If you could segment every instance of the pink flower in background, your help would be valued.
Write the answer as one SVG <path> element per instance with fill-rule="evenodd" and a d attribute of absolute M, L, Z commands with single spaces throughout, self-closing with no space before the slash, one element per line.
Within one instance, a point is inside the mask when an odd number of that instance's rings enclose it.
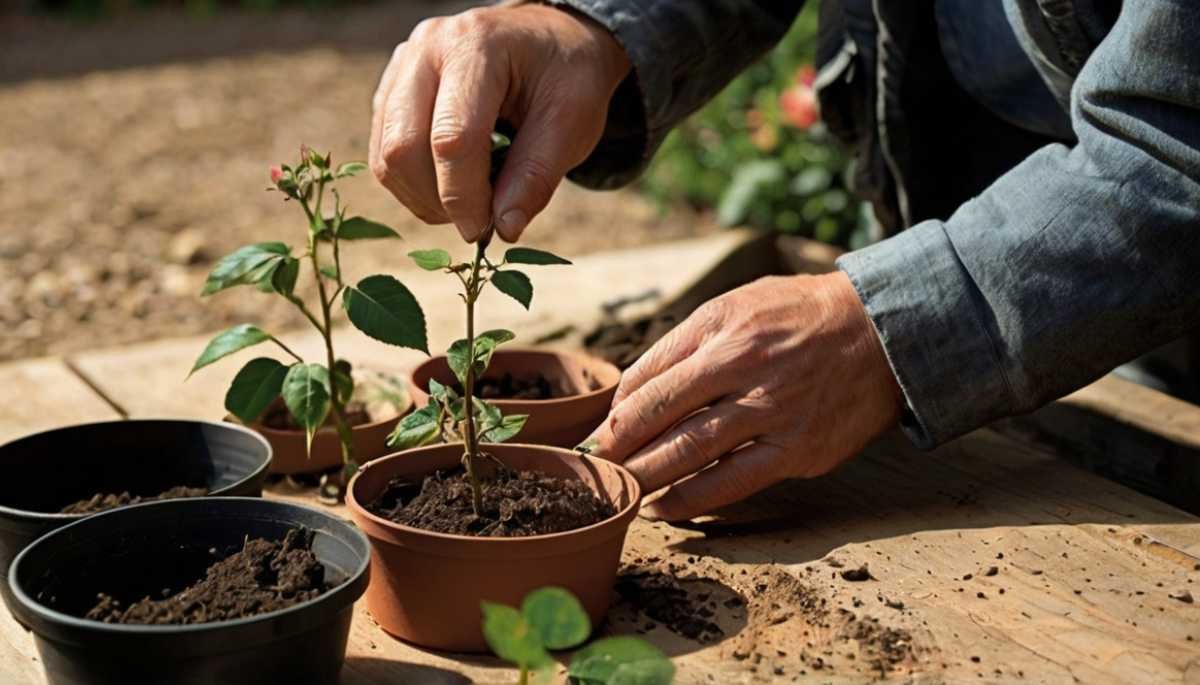
<path fill-rule="evenodd" d="M 815 79 L 815 69 L 810 65 L 805 65 L 796 71 L 795 84 L 780 94 L 779 105 L 785 121 L 798 129 L 805 130 L 809 128 L 819 120 L 819 111 L 815 92 L 812 86 Z"/>
<path fill-rule="evenodd" d="M 272 166 L 270 169 L 270 179 L 274 185 L 278 185 L 282 179 L 284 174 L 280 166 Z"/>

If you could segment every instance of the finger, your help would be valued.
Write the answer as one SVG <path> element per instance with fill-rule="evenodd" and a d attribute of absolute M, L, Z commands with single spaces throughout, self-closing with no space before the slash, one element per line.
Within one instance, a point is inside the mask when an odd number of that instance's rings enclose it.
<path fill-rule="evenodd" d="M 435 67 L 427 56 L 422 54 L 401 59 L 395 69 L 396 75 L 385 98 L 381 114 L 379 151 L 376 163 L 376 174 L 390 191 L 421 220 L 431 224 L 445 223 L 449 220 L 440 203 L 429 140 L 429 131 L 438 84 L 438 77 Z"/>
<path fill-rule="evenodd" d="M 663 495 L 643 508 L 642 515 L 653 520 L 677 521 L 692 518 L 746 498 L 782 480 L 784 476 L 780 468 L 783 452 L 782 447 L 754 443 L 722 457 L 716 464 L 668 488 Z"/>
<path fill-rule="evenodd" d="M 750 412 L 734 401 L 725 400 L 696 413 L 655 439 L 623 463 L 640 483 L 644 492 L 651 492 L 700 470 L 757 436 L 763 428 L 756 425 Z"/>
<path fill-rule="evenodd" d="M 453 57 L 444 64 L 434 107 L 429 135 L 441 205 L 467 242 L 477 241 L 491 220 L 492 191 L 489 179 L 492 135 L 508 85 L 506 73 L 499 71 L 495 62 L 475 53 L 467 53 L 461 57 Z"/>
<path fill-rule="evenodd" d="M 721 315 L 721 307 L 715 299 L 704 304 L 662 337 L 628 369 L 623 374 L 613 401 L 614 407 L 649 381 L 694 353 L 707 341 L 712 330 L 718 328 Z"/>
<path fill-rule="evenodd" d="M 720 374 L 720 370 L 701 355 L 693 355 L 648 382 L 624 400 L 613 407 L 607 419 L 593 434 L 594 445 L 593 454 L 620 463 L 662 433 L 697 410 L 706 407 L 731 390 Z"/>
<path fill-rule="evenodd" d="M 599 138 L 604 121 L 594 112 L 579 112 L 573 105 L 579 98 L 569 93 L 558 95 L 551 90 L 534 104 L 529 116 L 521 125 L 496 186 L 493 207 L 497 231 L 501 238 L 509 242 L 516 242 L 530 221 L 545 208 L 568 171 L 584 161 Z"/>

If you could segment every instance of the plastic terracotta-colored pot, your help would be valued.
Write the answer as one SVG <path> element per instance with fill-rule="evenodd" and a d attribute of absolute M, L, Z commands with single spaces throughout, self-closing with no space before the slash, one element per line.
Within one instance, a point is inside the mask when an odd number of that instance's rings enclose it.
<path fill-rule="evenodd" d="M 576 595 L 596 625 L 607 611 L 626 534 L 640 504 L 641 490 L 633 476 L 620 465 L 559 448 L 517 444 L 487 445 L 487 451 L 512 468 L 582 480 L 618 511 L 612 518 L 587 527 L 561 533 L 515 538 L 474 537 L 436 533 L 401 525 L 370 513 L 365 507 L 379 496 L 393 477 L 405 477 L 417 482 L 432 471 L 459 466 L 462 450 L 460 443 L 419 448 L 381 458 L 360 471 L 351 482 L 346 504 L 355 523 L 368 535 L 372 548 L 372 579 L 366 594 L 368 611 L 384 630 L 407 641 L 430 648 L 464 652 L 488 651 L 481 629 L 481 600 L 517 606 L 531 590 L 550 585 L 562 587 Z"/>
<path fill-rule="evenodd" d="M 94 516 L 59 529 L 37 540 L 15 559 L 7 576 L 14 590 L 13 614 L 32 629 L 48 681 L 54 685 L 102 683 L 246 684 L 281 683 L 336 683 L 342 668 L 355 602 L 367 587 L 369 546 L 363 534 L 337 515 L 294 504 L 259 499 L 222 497 L 171 500 L 131 506 Z M 312 550 L 325 568 L 325 578 L 332 588 L 310 600 L 281 610 L 239 619 L 187 625 L 135 625 L 111 624 L 77 617 L 95 603 L 97 592 L 108 592 L 126 603 L 158 594 L 164 586 L 177 588 L 202 576 L 213 560 L 210 548 L 231 552 L 241 548 L 244 536 L 278 539 L 297 526 L 315 531 Z"/>
<path fill-rule="evenodd" d="M 80 424 L 39 432 L 0 445 L 0 467 L 6 475 L 0 482 L 0 592 L 11 611 L 14 606 L 7 573 L 11 561 L 23 548 L 47 532 L 86 518 L 85 514 L 58 513 L 64 506 L 99 493 L 127 492 L 146 497 L 180 485 L 206 488 L 214 495 L 260 496 L 272 449 L 259 434 L 240 426 L 196 420 L 134 419 Z"/>
<path fill-rule="evenodd" d="M 607 415 L 621 375 L 620 369 L 606 361 L 584 353 L 528 348 L 507 348 L 495 352 L 485 377 L 501 377 L 507 373 L 519 378 L 543 375 L 552 385 L 572 392 L 569 396 L 545 400 L 520 400 L 506 399 L 488 400 L 506 414 L 526 414 L 529 418 L 517 438 L 523 443 L 548 445 L 570 448 L 585 440 Z M 428 400 L 428 384 L 431 377 L 448 386 L 456 381 L 445 356 L 441 355 L 427 360 L 414 368 L 410 376 L 411 392 L 417 407 L 424 407 Z"/>
<path fill-rule="evenodd" d="M 270 444 L 274 455 L 269 468 L 269 473 L 284 474 L 316 473 L 336 468 L 342 464 L 341 445 L 335 429 L 330 426 L 322 427 L 314 436 L 310 454 L 306 449 L 306 433 L 302 430 L 284 430 L 272 428 L 259 424 L 251 424 L 250 428 L 262 435 Z M 386 444 L 387 438 L 409 407 L 405 407 L 403 411 L 385 420 L 354 426 L 351 430 L 356 458 L 360 465 L 388 453 L 392 450 Z M 238 421 L 232 417 L 226 417 L 231 421 Z"/>

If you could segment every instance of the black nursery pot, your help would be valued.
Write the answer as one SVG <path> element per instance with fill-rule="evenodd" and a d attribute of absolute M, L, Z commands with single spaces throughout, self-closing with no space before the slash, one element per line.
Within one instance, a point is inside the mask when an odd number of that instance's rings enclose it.
<path fill-rule="evenodd" d="M 88 515 L 56 513 L 65 506 L 100 492 L 127 492 L 142 496 L 155 495 L 175 486 L 207 487 L 212 495 L 260 496 L 272 455 L 269 444 L 259 435 L 241 426 L 204 421 L 147 419 L 110 421 L 75 425 L 37 433 L 0 445 L 0 548 L 0 592 L 11 612 L 14 603 L 8 581 L 8 567 L 18 552 L 45 533 L 81 519 Z"/>
<path fill-rule="evenodd" d="M 355 602 L 368 583 L 369 543 L 363 534 L 343 519 L 305 506 L 252 498 L 217 498 L 211 497 L 146 503 L 97 514 L 43 536 L 15 558 L 8 575 L 14 591 L 14 614 L 33 630 L 49 683 L 160 683 L 194 684 L 336 683 L 343 662 Z M 277 540 L 297 526 L 315 531 L 313 551 L 324 566 L 326 581 L 334 587 L 312 600 L 282 610 L 241 619 L 193 625 L 126 625 L 87 620 L 73 615 L 94 604 L 97 592 L 106 592 L 126 602 L 157 594 L 163 586 L 178 587 L 200 578 L 213 559 L 208 550 L 237 551 L 246 536 Z"/>

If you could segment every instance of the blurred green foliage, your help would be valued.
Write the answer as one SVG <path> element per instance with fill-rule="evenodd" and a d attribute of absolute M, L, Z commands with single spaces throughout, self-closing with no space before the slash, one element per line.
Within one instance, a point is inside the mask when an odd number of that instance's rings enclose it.
<path fill-rule="evenodd" d="M 843 246 L 859 246 L 867 240 L 867 215 L 862 205 L 847 189 L 848 156 L 817 119 L 815 96 L 811 88 L 817 24 L 816 3 L 810 3 L 777 48 L 737 78 L 703 109 L 692 116 L 668 137 L 639 186 L 664 209 L 681 202 L 702 210 L 713 209 L 722 225 L 743 225 L 803 235 Z"/>

